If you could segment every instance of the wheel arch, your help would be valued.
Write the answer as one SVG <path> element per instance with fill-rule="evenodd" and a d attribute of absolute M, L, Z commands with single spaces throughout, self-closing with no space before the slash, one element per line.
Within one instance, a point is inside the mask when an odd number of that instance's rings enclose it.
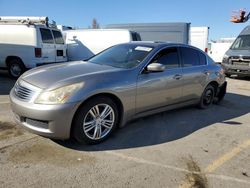
<path fill-rule="evenodd" d="M 21 58 L 17 56 L 10 56 L 6 57 L 6 58 L 5 62 L 7 67 L 8 67 L 11 60 L 16 59 L 20 61 L 21 64 L 22 62 L 22 64 L 26 69 L 26 67 L 23 62 Z"/>
<path fill-rule="evenodd" d="M 205 87 L 204 89 L 209 85 L 210 85 L 214 88 L 215 96 L 217 95 L 219 85 L 218 82 L 214 81 L 210 81 Z"/>

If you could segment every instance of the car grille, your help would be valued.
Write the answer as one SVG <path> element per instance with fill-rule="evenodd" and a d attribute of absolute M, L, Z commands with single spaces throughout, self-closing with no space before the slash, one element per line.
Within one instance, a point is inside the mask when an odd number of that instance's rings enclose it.
<path fill-rule="evenodd" d="M 31 100 L 35 92 L 32 90 L 22 85 L 18 82 L 15 84 L 14 91 L 15 95 L 20 99 L 24 101 L 28 101 Z"/>
<path fill-rule="evenodd" d="M 242 57 L 235 56 L 231 56 L 231 58 L 230 56 L 231 64 L 236 65 L 246 66 L 250 66 L 250 57 L 248 56 L 240 56 Z"/>

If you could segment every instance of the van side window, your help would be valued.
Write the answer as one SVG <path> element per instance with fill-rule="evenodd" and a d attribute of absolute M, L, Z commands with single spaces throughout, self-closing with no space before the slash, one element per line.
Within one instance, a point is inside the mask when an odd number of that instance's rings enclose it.
<path fill-rule="evenodd" d="M 54 41 L 50 30 L 48 29 L 40 28 L 41 38 L 42 36 L 42 42 L 45 43 L 54 44 Z"/>
<path fill-rule="evenodd" d="M 64 42 L 61 32 L 54 30 L 52 30 L 52 31 L 55 41 L 56 44 L 64 44 Z"/>
<path fill-rule="evenodd" d="M 179 59 L 178 55 L 177 48 L 168 48 L 166 49 L 165 49 L 159 52 L 153 59 L 151 63 L 159 63 L 165 65 L 166 69 L 177 68 L 179 67 Z"/>
<path fill-rule="evenodd" d="M 199 66 L 200 64 L 200 60 L 198 52 L 195 49 L 184 47 L 179 48 L 181 49 L 181 56 L 184 68 L 185 67 Z"/>

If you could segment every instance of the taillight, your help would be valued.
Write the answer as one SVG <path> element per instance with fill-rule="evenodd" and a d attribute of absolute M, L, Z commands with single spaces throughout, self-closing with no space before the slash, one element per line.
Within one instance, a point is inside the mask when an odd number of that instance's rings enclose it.
<path fill-rule="evenodd" d="M 35 57 L 39 58 L 42 57 L 42 49 L 40 48 L 35 48 Z"/>
<path fill-rule="evenodd" d="M 205 48 L 205 52 L 208 53 L 208 48 Z"/>

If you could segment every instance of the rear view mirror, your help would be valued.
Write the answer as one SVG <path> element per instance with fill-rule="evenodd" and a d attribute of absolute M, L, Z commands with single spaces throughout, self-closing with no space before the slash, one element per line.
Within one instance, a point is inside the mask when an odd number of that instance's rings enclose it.
<path fill-rule="evenodd" d="M 157 63 L 152 63 L 147 66 L 147 71 L 150 72 L 163 72 L 165 70 L 165 66 L 163 64 Z"/>

